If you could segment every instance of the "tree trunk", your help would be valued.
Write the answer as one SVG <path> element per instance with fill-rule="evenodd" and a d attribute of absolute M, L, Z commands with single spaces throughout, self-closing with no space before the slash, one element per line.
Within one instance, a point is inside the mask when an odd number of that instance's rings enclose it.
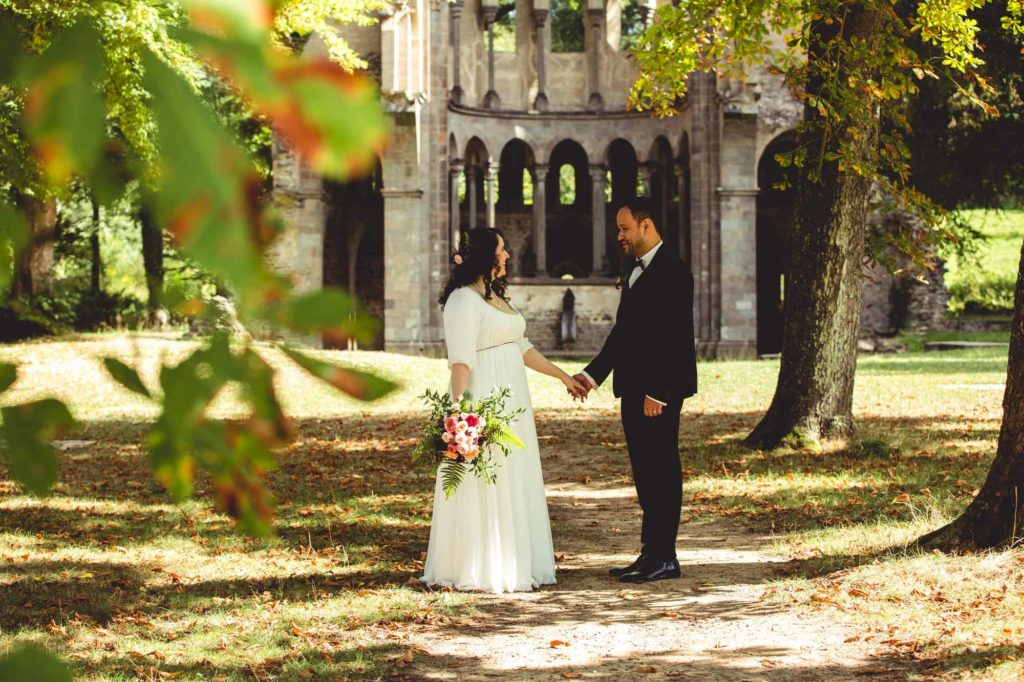
<path fill-rule="evenodd" d="M 101 277 L 102 265 L 100 245 L 100 207 L 95 195 L 90 195 L 90 200 L 92 211 L 92 231 L 90 235 L 91 259 L 91 290 L 94 295 L 98 295 L 101 290 Z"/>
<path fill-rule="evenodd" d="M 17 255 L 15 260 L 12 293 L 15 297 L 24 296 L 30 298 L 49 290 L 52 283 L 52 272 L 54 261 L 54 243 L 56 238 L 57 220 L 57 207 L 55 198 L 42 199 L 20 193 L 17 198 L 17 203 L 24 215 L 30 236 L 25 248 Z"/>
<path fill-rule="evenodd" d="M 924 536 L 917 541 L 922 548 L 950 551 L 976 550 L 1011 545 L 1022 535 L 1021 525 L 1024 520 L 1024 246 L 1022 248 L 1015 294 L 1014 315 L 1010 344 L 1006 386 L 1003 402 L 1003 415 L 996 455 L 985 482 L 979 493 L 961 516 L 946 526 Z"/>
<path fill-rule="evenodd" d="M 139 213 L 141 228 L 143 258 L 148 297 L 147 306 L 149 321 L 149 326 L 163 327 L 166 315 L 163 309 L 164 268 L 163 255 L 163 238 L 162 231 L 149 208 L 143 205 Z"/>
<path fill-rule="evenodd" d="M 862 272 L 870 182 L 868 178 L 823 159 L 826 153 L 837 149 L 843 140 L 864 150 L 878 144 L 879 116 L 851 116 L 833 124 L 827 137 L 822 131 L 822 116 L 808 104 L 803 115 L 809 125 L 801 133 L 799 143 L 810 151 L 804 171 L 820 168 L 820 180 L 804 177 L 797 182 L 792 233 L 787 236 L 791 265 L 785 275 L 784 323 L 781 366 L 775 395 L 766 414 L 745 441 L 748 446 L 767 449 L 783 444 L 801 447 L 814 444 L 821 438 L 849 435 L 853 432 L 852 400 L 861 309 Z M 877 44 L 881 29 L 880 15 L 859 5 L 852 7 L 844 23 L 841 41 L 863 40 L 868 45 Z M 816 64 L 811 74 L 832 73 L 843 83 L 848 73 L 842 63 Z M 839 24 L 830 26 L 818 21 L 814 30 L 821 45 L 836 38 Z M 812 75 L 807 84 L 808 95 L 822 93 L 821 78 Z M 808 61 L 834 59 L 835 51 L 816 53 L 811 49 Z"/>

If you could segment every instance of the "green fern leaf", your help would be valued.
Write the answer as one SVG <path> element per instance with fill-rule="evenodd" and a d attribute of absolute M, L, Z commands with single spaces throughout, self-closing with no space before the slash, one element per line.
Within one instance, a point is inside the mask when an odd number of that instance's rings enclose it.
<path fill-rule="evenodd" d="M 442 488 L 447 500 L 454 493 L 461 483 L 465 472 L 463 464 L 458 462 L 447 462 L 442 465 Z"/>

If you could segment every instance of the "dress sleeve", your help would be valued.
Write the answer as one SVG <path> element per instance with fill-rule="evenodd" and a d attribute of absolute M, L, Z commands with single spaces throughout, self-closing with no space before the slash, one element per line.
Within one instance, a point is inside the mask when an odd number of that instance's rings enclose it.
<path fill-rule="evenodd" d="M 525 355 L 527 351 L 533 348 L 533 344 L 524 336 L 517 339 L 516 343 L 519 348 L 520 352 Z"/>
<path fill-rule="evenodd" d="M 465 364 L 472 369 L 476 356 L 476 347 L 481 315 L 480 308 L 473 299 L 475 293 L 460 289 L 450 295 L 444 307 L 443 317 L 449 369 L 456 363 Z"/>

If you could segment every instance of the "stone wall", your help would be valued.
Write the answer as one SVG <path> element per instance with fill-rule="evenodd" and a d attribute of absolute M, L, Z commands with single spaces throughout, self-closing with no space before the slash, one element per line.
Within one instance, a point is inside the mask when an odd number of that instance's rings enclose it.
<path fill-rule="evenodd" d="M 526 334 L 530 341 L 545 352 L 556 351 L 567 354 L 593 355 L 601 348 L 614 323 L 614 319 L 621 291 L 615 288 L 613 281 L 587 282 L 580 280 L 553 280 L 537 281 L 513 279 L 508 291 L 512 303 L 522 314 L 527 322 Z M 571 290 L 575 297 L 575 303 L 577 334 L 575 343 L 565 344 L 561 338 L 561 322 L 563 299 L 567 290 Z"/>

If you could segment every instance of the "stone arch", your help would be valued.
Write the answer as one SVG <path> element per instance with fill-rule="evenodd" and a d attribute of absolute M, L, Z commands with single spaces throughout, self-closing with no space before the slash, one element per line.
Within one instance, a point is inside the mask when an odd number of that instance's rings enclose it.
<path fill-rule="evenodd" d="M 463 157 L 465 166 L 465 195 L 460 208 L 460 225 L 462 230 L 467 230 L 486 225 L 486 211 L 485 178 L 487 166 L 491 160 L 488 148 L 478 136 L 472 136 L 467 143 Z"/>
<path fill-rule="evenodd" d="M 545 193 L 548 198 L 546 228 L 547 274 L 556 277 L 567 275 L 578 277 L 587 276 L 593 268 L 592 238 L 592 182 L 590 176 L 589 157 L 581 144 L 571 139 L 562 139 L 551 151 Z M 562 167 L 572 167 L 572 192 L 564 197 L 561 191 Z"/>
<path fill-rule="evenodd" d="M 495 225 L 505 236 L 507 249 L 511 258 L 510 274 L 522 274 L 527 268 L 527 262 L 535 258 L 531 237 L 533 224 L 532 208 L 533 200 L 532 186 L 535 161 L 532 148 L 522 139 L 514 138 L 505 144 L 499 157 L 498 190 L 495 208 Z"/>
<path fill-rule="evenodd" d="M 678 182 L 675 175 L 673 154 L 671 144 L 665 136 L 659 135 L 652 143 L 644 169 L 645 175 L 645 188 L 655 207 L 655 220 L 667 247 L 673 252 L 679 255 Z"/>
<path fill-rule="evenodd" d="M 623 254 L 617 243 L 617 235 L 616 216 L 619 208 L 626 202 L 636 197 L 639 163 L 637 154 L 632 143 L 625 139 L 619 138 L 612 141 L 608 146 L 604 156 L 607 169 L 607 190 L 606 195 L 610 201 L 606 208 L 606 255 L 609 265 L 609 271 L 615 273 L 621 271 Z"/>
<path fill-rule="evenodd" d="M 342 183 L 326 179 L 323 184 L 326 206 L 323 254 L 323 282 L 325 286 L 337 286 L 356 296 L 370 315 L 382 322 L 384 314 L 384 202 L 382 194 L 382 162 L 377 158 L 369 174 Z M 383 338 L 380 332 L 369 348 L 383 349 Z M 340 348 L 331 339 L 323 339 L 326 348 Z M 347 347 L 355 348 L 350 342 Z M 383 330 L 383 323 L 377 329 Z"/>
<path fill-rule="evenodd" d="M 772 139 L 766 146 L 760 156 L 757 167 L 757 181 L 759 190 L 756 203 L 757 353 L 762 354 L 781 353 L 783 334 L 783 301 L 785 273 L 788 267 L 788 251 L 785 247 L 791 228 L 793 216 L 794 194 L 792 189 L 779 189 L 773 186 L 783 181 L 785 174 L 774 155 L 792 150 L 796 143 L 794 131 L 787 131 Z"/>

